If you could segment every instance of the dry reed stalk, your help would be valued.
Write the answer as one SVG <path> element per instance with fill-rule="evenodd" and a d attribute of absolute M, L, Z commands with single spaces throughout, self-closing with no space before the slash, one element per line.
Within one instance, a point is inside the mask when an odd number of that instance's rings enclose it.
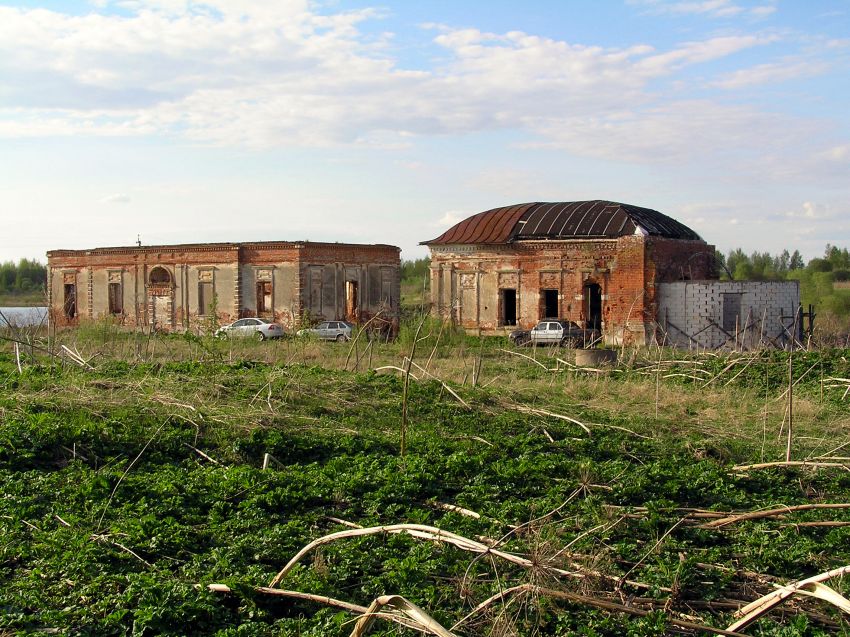
<path fill-rule="evenodd" d="M 425 369 L 429 368 L 432 360 L 436 352 L 443 333 L 446 322 L 447 321 L 443 320 L 440 325 L 440 329 L 439 331 L 433 347 L 425 365 Z"/>
<path fill-rule="evenodd" d="M 820 583 L 836 577 L 840 577 L 850 573 L 850 565 L 848 565 L 784 586 L 758 599 L 736 612 L 734 616 L 742 618 L 729 626 L 726 630 L 733 631 L 744 628 L 796 593 L 802 590 L 809 590 L 819 597 L 836 605 L 846 613 L 850 613 L 850 602 Z M 825 587 L 829 593 L 823 590 Z"/>
<path fill-rule="evenodd" d="M 546 416 L 551 417 L 570 422 L 577 425 L 583 429 L 587 434 L 591 435 L 591 431 L 587 426 L 576 419 L 568 416 L 540 409 L 522 406 L 523 405 L 508 405 L 507 408 L 523 413 L 527 413 L 535 415 Z"/>
<path fill-rule="evenodd" d="M 687 517 L 681 518 L 667 530 L 645 554 L 623 575 L 619 579 L 617 584 L 615 590 L 619 591 L 621 589 L 621 585 L 627 581 L 627 577 L 643 563 L 646 558 L 658 548 L 671 533 L 687 519 Z"/>
<path fill-rule="evenodd" d="M 504 590 L 492 596 L 480 604 L 452 627 L 453 630 L 467 621 L 472 617 L 496 602 L 503 600 L 507 597 L 521 593 L 535 594 L 539 596 L 562 600 L 585 605 L 605 610 L 644 617 L 650 614 L 650 612 L 610 601 L 591 597 L 567 591 L 562 591 L 545 588 L 532 584 L 522 584 Z M 697 631 L 711 634 L 738 637 L 745 637 L 742 633 L 720 629 L 709 626 L 667 617 L 666 621 L 674 626 L 692 631 Z"/>
<path fill-rule="evenodd" d="M 367 607 L 324 596 L 296 591 L 282 589 L 263 587 L 254 587 L 254 591 L 263 594 L 282 597 L 287 597 L 320 603 L 328 606 L 340 608 L 355 613 L 363 613 L 367 611 Z M 228 585 L 215 583 L 207 585 L 207 589 L 212 592 L 225 593 L 231 593 L 232 589 Z"/>
<path fill-rule="evenodd" d="M 363 637 L 370 629 L 376 618 L 380 617 L 393 620 L 396 614 L 389 614 L 382 612 L 382 609 L 387 608 L 401 613 L 412 622 L 420 630 L 441 637 L 456 637 L 453 633 L 447 630 L 423 610 L 413 603 L 399 595 L 384 595 L 375 599 L 358 620 L 350 637 Z"/>
<path fill-rule="evenodd" d="M 371 323 L 380 317 L 384 310 L 379 310 L 375 315 L 368 319 L 366 323 L 361 326 L 351 344 L 348 351 L 343 368 L 346 372 L 348 368 L 348 364 L 353 350 L 355 353 L 355 368 L 359 361 L 356 352 L 356 347 L 361 336 Z"/>
<path fill-rule="evenodd" d="M 778 525 L 782 528 L 789 527 L 839 527 L 850 526 L 850 522 L 838 521 L 823 521 L 819 522 L 805 522 L 784 524 Z"/>
<path fill-rule="evenodd" d="M 535 358 L 531 356 L 517 352 L 512 351 L 500 348 L 498 351 L 504 352 L 508 354 L 524 358 L 529 360 L 533 362 L 542 368 L 546 371 L 558 371 L 557 368 L 550 368 L 546 366 Z"/>
<path fill-rule="evenodd" d="M 445 389 L 465 407 L 469 410 L 473 408 L 465 401 L 442 380 L 411 360 L 409 363 L 425 374 L 430 378 L 440 383 L 444 389 Z"/>
<path fill-rule="evenodd" d="M 362 525 L 357 524 L 343 519 L 330 516 L 325 516 L 325 519 L 329 520 L 338 524 L 351 528 L 363 528 Z"/>
<path fill-rule="evenodd" d="M 850 508 L 850 503 L 824 503 L 822 504 L 810 504 L 790 506 L 765 510 L 731 515 L 700 525 L 700 528 L 712 529 L 716 529 L 720 528 L 743 521 L 778 516 L 794 512 L 814 510 L 846 509 Z"/>
<path fill-rule="evenodd" d="M 124 545 L 120 543 L 110 539 L 108 535 L 104 534 L 93 534 L 89 539 L 100 542 L 110 544 L 119 548 L 139 560 L 148 567 L 152 567 L 152 565 L 136 553 Z"/>
<path fill-rule="evenodd" d="M 804 377 L 816 367 L 819 365 L 820 361 L 814 364 L 804 372 L 804 373 L 794 380 L 792 387 L 796 387 Z M 788 389 L 786 389 L 774 400 L 779 401 L 786 397 L 788 393 Z"/>
<path fill-rule="evenodd" d="M 374 368 L 373 372 L 374 371 L 380 371 L 389 369 L 401 372 L 402 373 L 406 373 L 405 369 L 397 366 L 391 365 L 386 365 L 380 367 Z M 409 372 L 409 376 L 418 381 L 419 380 L 416 376 Z"/>
<path fill-rule="evenodd" d="M 215 464 L 220 466 L 219 462 L 204 452 L 197 448 L 189 444 L 184 442 L 184 446 L 185 446 L 193 451 L 203 458 Z"/>
<path fill-rule="evenodd" d="M 434 527 L 414 524 L 398 524 L 341 531 L 323 536 L 302 547 L 271 581 L 269 587 L 273 588 L 279 584 L 290 570 L 307 554 L 315 548 L 342 539 L 380 534 L 406 534 L 416 538 L 450 544 L 462 550 L 480 554 L 487 554 L 501 559 L 526 569 L 541 569 L 551 574 L 566 577 L 584 579 L 583 574 L 553 567 L 542 567 L 530 560 L 493 548 L 487 544 Z"/>
<path fill-rule="evenodd" d="M 472 510 L 464 508 L 459 506 L 446 503 L 437 502 L 433 502 L 433 505 L 438 508 L 448 511 L 457 513 L 461 515 L 475 519 L 480 519 L 482 515 Z"/>
<path fill-rule="evenodd" d="M 21 376 L 22 374 L 22 369 L 20 357 L 20 352 L 19 343 L 15 341 L 14 345 L 15 355 L 17 366 L 18 371 Z"/>
<path fill-rule="evenodd" d="M 832 467 L 841 468 L 850 471 L 850 466 L 839 462 L 805 461 L 778 461 L 743 465 L 737 465 L 732 467 L 732 471 L 742 471 L 778 467 L 799 467 L 828 468 Z"/>
<path fill-rule="evenodd" d="M 410 368 L 415 355 L 421 329 L 424 323 L 424 316 L 416 330 L 411 348 L 411 352 L 409 356 L 405 358 L 404 379 L 402 401 L 401 441 L 400 442 L 400 454 L 403 459 L 406 452 L 406 440 L 408 417 L 408 400 L 410 376 Z"/>
<path fill-rule="evenodd" d="M 160 425 L 146 443 L 142 449 L 138 454 L 131 462 L 122 474 L 111 492 L 96 526 L 99 529 L 107 512 L 117 490 L 125 477 L 136 463 L 142 456 L 148 447 L 153 441 L 161 430 L 167 423 L 167 420 Z"/>

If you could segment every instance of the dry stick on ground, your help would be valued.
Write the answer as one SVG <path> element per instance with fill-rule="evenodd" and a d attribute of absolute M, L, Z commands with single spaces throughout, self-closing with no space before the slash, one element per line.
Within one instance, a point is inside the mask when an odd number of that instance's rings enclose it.
<path fill-rule="evenodd" d="M 268 585 L 273 588 L 278 585 L 292 568 L 308 553 L 315 548 L 341 539 L 381 534 L 405 534 L 421 539 L 447 543 L 470 552 L 482 554 L 489 554 L 526 569 L 539 568 L 555 575 L 583 579 L 584 575 L 580 573 L 552 567 L 542 567 L 536 564 L 531 560 L 493 548 L 484 543 L 480 542 L 431 526 L 412 524 L 398 524 L 342 531 L 323 536 L 304 546 L 281 570 Z"/>
<path fill-rule="evenodd" d="M 811 588 L 817 589 L 816 585 L 836 577 L 840 577 L 850 573 L 850 565 L 848 565 L 784 586 L 758 599 L 736 612 L 735 616 L 742 618 L 730 625 L 726 630 L 733 631 L 744 628 L 782 602 L 799 591 Z M 847 607 L 837 604 L 846 612 L 850 612 Z M 836 600 L 826 599 L 835 604 Z M 842 596 L 841 600 L 847 601 Z M 834 594 L 839 597 L 837 593 Z"/>
<path fill-rule="evenodd" d="M 591 434 L 591 430 L 585 425 L 579 421 L 568 416 L 551 412 L 545 410 L 527 407 L 520 405 L 509 405 L 508 408 L 518 412 L 551 417 L 567 421 L 575 424 L 582 428 L 586 433 Z"/>
<path fill-rule="evenodd" d="M 104 534 L 93 534 L 91 537 L 92 540 L 102 542 L 116 546 L 134 557 L 147 566 L 152 568 L 152 565 L 136 553 L 124 545 L 120 543 L 110 539 L 108 535 Z"/>
<path fill-rule="evenodd" d="M 305 600 L 344 610 L 361 615 L 367 613 L 371 610 L 367 607 L 325 596 L 289 590 L 256 586 L 253 590 L 258 593 L 273 596 Z M 423 626 L 417 622 L 404 616 L 389 614 L 381 614 L 382 617 L 406 627 L 416 630 L 423 630 Z M 232 589 L 224 584 L 209 584 L 206 588 L 212 592 L 225 593 L 231 593 Z"/>
<path fill-rule="evenodd" d="M 439 637 L 456 637 L 453 633 L 447 630 L 419 607 L 403 597 L 398 595 L 384 595 L 375 599 L 366 611 L 358 620 L 350 637 L 361 637 L 367 633 L 376 618 L 381 617 L 389 619 L 393 617 L 382 612 L 382 608 L 388 608 L 402 613 L 413 621 L 421 630 Z"/>
<path fill-rule="evenodd" d="M 783 515 L 789 513 L 802 511 L 828 509 L 846 509 L 850 508 L 850 503 L 835 503 L 833 504 L 825 503 L 823 504 L 810 504 L 791 506 L 731 515 L 705 523 L 700 525 L 700 528 L 713 529 L 720 528 L 743 521 Z"/>
<path fill-rule="evenodd" d="M 385 366 L 377 367 L 372 371 L 380 371 L 390 369 L 403 373 L 407 373 L 405 369 L 397 366 L 391 365 L 387 365 Z M 418 381 L 419 380 L 416 376 L 409 372 L 409 376 Z"/>
<path fill-rule="evenodd" d="M 557 371 L 557 368 L 550 368 L 546 366 L 542 363 L 534 358 L 525 354 L 520 353 L 500 348 L 498 351 L 504 352 L 509 354 L 527 359 L 533 362 L 542 368 L 546 371 Z"/>
<path fill-rule="evenodd" d="M 183 443 L 186 447 L 197 453 L 201 457 L 217 465 L 221 465 L 218 461 L 208 455 L 199 449 L 187 443 Z"/>
<path fill-rule="evenodd" d="M 430 372 L 426 369 L 417 364 L 411 360 L 410 363 L 419 370 L 428 376 L 428 377 L 441 383 L 442 386 L 463 405 L 468 409 L 472 409 L 472 407 L 465 401 L 453 390 L 442 380 Z"/>
<path fill-rule="evenodd" d="M 452 626 L 452 631 L 469 619 L 494 603 L 503 600 L 507 597 L 520 593 L 531 593 L 546 597 L 582 604 L 605 610 L 625 613 L 642 617 L 648 616 L 650 612 L 619 604 L 606 600 L 590 597 L 567 591 L 559 591 L 540 587 L 533 584 L 523 584 L 506 589 L 482 602 L 463 618 Z M 691 622 L 678 620 L 667 617 L 666 621 L 671 625 L 693 631 L 699 631 L 712 634 L 736 637 L 746 637 L 741 633 L 725 630 Z"/>
<path fill-rule="evenodd" d="M 807 461 L 778 461 L 774 462 L 770 462 L 745 465 L 737 465 L 732 467 L 732 471 L 744 471 L 769 468 L 778 467 L 801 467 L 824 468 L 835 467 L 844 469 L 850 471 L 850 467 L 846 464 L 835 462 Z"/>

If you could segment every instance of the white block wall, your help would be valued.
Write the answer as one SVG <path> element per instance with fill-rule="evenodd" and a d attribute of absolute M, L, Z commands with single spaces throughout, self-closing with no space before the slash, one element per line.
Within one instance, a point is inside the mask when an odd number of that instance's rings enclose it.
<path fill-rule="evenodd" d="M 793 324 L 793 316 L 800 304 L 799 285 L 797 281 L 682 281 L 658 284 L 657 332 L 659 341 L 663 340 L 666 344 L 678 347 L 702 349 L 753 347 L 759 344 L 783 346 L 787 336 L 785 327 Z M 737 336 L 734 329 L 725 333 L 721 328 L 723 324 L 723 294 L 741 294 L 741 301 Z"/>

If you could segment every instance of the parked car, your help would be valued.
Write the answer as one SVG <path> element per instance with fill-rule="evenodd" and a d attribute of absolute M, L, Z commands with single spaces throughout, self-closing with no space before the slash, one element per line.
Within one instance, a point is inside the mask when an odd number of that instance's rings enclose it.
<path fill-rule="evenodd" d="M 221 327 L 215 332 L 215 336 L 220 338 L 237 337 L 253 337 L 261 341 L 266 339 L 279 338 L 284 337 L 284 330 L 280 325 L 269 320 L 261 318 L 243 318 L 232 323 Z"/>
<path fill-rule="evenodd" d="M 581 327 L 573 321 L 548 319 L 541 321 L 531 330 L 515 330 L 509 335 L 509 339 L 517 346 L 530 345 L 558 345 L 576 348 L 591 346 L 599 340 L 600 334 L 598 330 Z"/>
<path fill-rule="evenodd" d="M 334 340 L 340 342 L 346 341 L 351 339 L 354 328 L 353 324 L 343 321 L 324 321 L 311 328 L 300 329 L 297 333 L 298 336 L 303 336 L 312 335 L 321 340 Z"/>

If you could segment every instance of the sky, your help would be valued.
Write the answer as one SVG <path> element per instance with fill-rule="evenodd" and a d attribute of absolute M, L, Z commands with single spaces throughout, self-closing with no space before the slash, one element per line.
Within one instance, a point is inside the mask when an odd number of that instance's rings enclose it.
<path fill-rule="evenodd" d="M 420 245 L 467 216 L 499 206 L 536 201 L 613 200 L 656 209 L 688 225 L 720 250 L 771 251 L 799 249 L 806 259 L 822 255 L 826 244 L 850 247 L 850 0 L 423 0 L 411 1 L 310 0 L 0 0 L 0 261 L 39 258 L 52 249 L 219 241 L 302 240 L 394 244 L 408 260 L 428 254 Z"/>

